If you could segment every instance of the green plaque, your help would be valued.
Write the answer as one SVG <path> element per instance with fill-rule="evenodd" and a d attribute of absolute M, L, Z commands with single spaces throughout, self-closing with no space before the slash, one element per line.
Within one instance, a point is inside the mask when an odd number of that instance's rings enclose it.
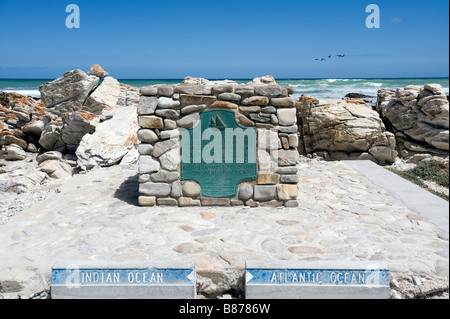
<path fill-rule="evenodd" d="M 201 185 L 203 197 L 220 198 L 230 197 L 236 195 L 238 185 L 242 180 L 257 179 L 256 148 L 256 129 L 252 127 L 244 127 L 235 122 L 235 112 L 227 110 L 209 110 L 200 114 L 200 123 L 192 129 L 180 129 L 181 143 L 181 180 L 195 180 Z"/>

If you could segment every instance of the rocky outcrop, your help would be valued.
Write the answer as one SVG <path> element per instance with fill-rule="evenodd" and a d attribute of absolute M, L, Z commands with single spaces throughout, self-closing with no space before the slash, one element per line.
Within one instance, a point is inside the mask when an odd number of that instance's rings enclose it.
<path fill-rule="evenodd" d="M 105 107 L 116 106 L 118 98 L 121 92 L 120 83 L 115 79 L 111 77 L 106 77 L 93 93 L 87 98 L 82 108 L 84 110 L 94 114 L 100 114 Z"/>
<path fill-rule="evenodd" d="M 100 122 L 100 116 L 84 111 L 75 111 L 68 116 L 64 118 L 64 124 L 61 130 L 61 134 L 60 138 L 69 152 L 73 154 L 76 150 L 82 139 L 86 134 L 91 134 L 95 132 L 96 127 Z"/>
<path fill-rule="evenodd" d="M 119 163 L 122 159 L 131 149 L 136 148 L 138 143 L 137 136 L 138 127 L 137 118 L 137 108 L 132 106 L 117 109 L 114 115 L 110 120 L 103 122 L 96 127 L 95 132 L 85 135 L 76 151 L 79 167 L 84 170 L 99 166 L 111 166 Z"/>
<path fill-rule="evenodd" d="M 74 155 L 82 139 L 86 134 L 93 134 L 97 125 L 104 121 L 110 120 L 118 109 L 129 106 L 137 106 L 140 96 L 137 88 L 119 83 L 115 78 L 106 76 L 108 73 L 99 66 L 95 64 L 87 74 L 80 70 L 69 71 L 60 78 L 42 85 L 40 89 L 43 100 L 53 117 L 45 123 L 37 123 L 40 127 L 31 127 L 42 130 L 38 143 L 46 150 L 50 151 L 55 150 Z"/>
<path fill-rule="evenodd" d="M 377 109 L 389 130 L 395 134 L 398 149 L 401 157 L 414 161 L 433 156 L 448 157 L 449 153 L 449 103 L 445 93 L 441 85 L 435 84 L 430 84 L 423 87 L 419 86 L 410 86 L 396 90 L 388 89 L 379 90 L 378 94 Z"/>
<path fill-rule="evenodd" d="M 95 75 L 88 75 L 84 72 L 80 70 L 74 70 L 67 72 L 61 77 L 53 81 L 43 84 L 40 88 L 41 98 L 47 108 L 51 110 L 54 114 L 62 115 L 66 112 L 71 112 L 82 109 L 83 106 L 90 94 L 99 82 L 100 78 Z"/>
<path fill-rule="evenodd" d="M 92 66 L 90 70 L 87 74 L 88 75 L 93 75 L 98 77 L 101 79 L 102 79 L 108 75 L 108 71 L 107 73 L 100 65 L 96 64 Z"/>
<path fill-rule="evenodd" d="M 59 78 L 40 87 L 41 99 L 32 98 L 13 93 L 0 93 L 0 161 L 9 167 L 20 167 L 21 163 L 28 168 L 24 178 L 9 182 L 10 175 L 7 170 L 1 169 L 2 181 L 8 181 L 2 191 L 21 191 L 41 184 L 47 181 L 58 181 L 68 178 L 78 169 L 76 153 L 81 141 L 86 137 L 80 150 L 80 166 L 85 169 L 95 166 L 113 165 L 120 162 L 131 163 L 137 159 L 137 116 L 136 109 L 140 98 L 139 90 L 128 85 L 121 84 L 99 66 L 95 64 L 87 74 L 80 70 L 69 71 Z"/>
<path fill-rule="evenodd" d="M 37 152 L 38 148 L 37 140 L 44 126 L 44 122 L 48 114 L 46 107 L 41 100 L 30 97 L 23 96 L 15 93 L 8 93 L 0 92 L 0 147 L 13 144 L 21 147 L 24 151 L 33 152 Z"/>
<path fill-rule="evenodd" d="M 297 105 L 299 118 L 302 143 L 299 148 L 302 154 L 311 154 L 315 153 L 327 159 L 336 160 L 361 159 L 368 159 L 383 165 L 393 163 L 397 155 L 395 148 L 395 138 L 393 134 L 387 131 L 377 112 L 368 104 L 354 103 L 343 100 L 319 100 L 303 96 Z"/>

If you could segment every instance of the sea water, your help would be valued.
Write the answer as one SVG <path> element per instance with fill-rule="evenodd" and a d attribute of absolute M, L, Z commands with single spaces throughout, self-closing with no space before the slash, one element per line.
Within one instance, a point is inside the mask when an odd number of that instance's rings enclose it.
<path fill-rule="evenodd" d="M 379 89 L 386 88 L 396 89 L 405 87 L 409 85 L 418 85 L 422 86 L 426 84 L 436 83 L 442 85 L 447 95 L 449 94 L 449 78 L 411 78 L 393 79 L 389 79 L 276 79 L 278 84 L 292 88 L 294 91 L 294 99 L 298 99 L 299 96 L 303 94 L 320 99 L 340 99 L 349 93 L 359 93 L 368 96 L 376 97 Z M 36 97 L 40 97 L 39 86 L 52 79 L 0 79 L 0 91 L 11 92 L 15 92 L 24 95 Z M 143 79 L 119 79 L 120 82 L 126 84 L 139 88 L 144 86 L 158 84 L 174 84 L 181 83 L 183 79 L 151 79 L 147 80 Z M 233 79 L 239 83 L 247 83 L 251 81 L 247 79 Z M 209 79 L 213 81 L 219 79 Z"/>

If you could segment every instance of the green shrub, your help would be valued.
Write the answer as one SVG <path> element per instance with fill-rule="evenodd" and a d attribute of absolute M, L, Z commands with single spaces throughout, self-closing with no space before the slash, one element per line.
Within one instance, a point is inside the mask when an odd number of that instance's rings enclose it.
<path fill-rule="evenodd" d="M 413 169 L 406 171 L 399 171 L 392 169 L 388 168 L 388 170 L 428 190 L 438 196 L 448 201 L 449 201 L 449 196 L 443 193 L 437 192 L 428 187 L 423 181 L 432 181 L 444 187 L 449 188 L 449 165 L 441 162 L 435 161 L 422 161 Z"/>
<path fill-rule="evenodd" d="M 407 174 L 412 178 L 420 178 L 424 180 L 431 181 L 435 182 L 440 185 L 449 188 L 449 166 L 444 163 L 436 161 L 422 161 L 413 169 L 408 171 Z"/>

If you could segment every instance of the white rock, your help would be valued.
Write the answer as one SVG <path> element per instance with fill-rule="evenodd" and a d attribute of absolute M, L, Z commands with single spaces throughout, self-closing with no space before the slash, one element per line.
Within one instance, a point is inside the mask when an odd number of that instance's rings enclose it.
<path fill-rule="evenodd" d="M 63 76 L 51 82 L 41 85 L 40 89 L 41 98 L 47 108 L 52 108 L 53 112 L 62 114 L 62 113 L 76 110 L 81 108 L 86 99 L 98 83 L 100 78 L 94 75 L 88 75 L 84 72 L 80 70 L 74 70 L 65 73 Z"/>
<path fill-rule="evenodd" d="M 287 126 L 296 124 L 297 122 L 296 113 L 296 109 L 294 108 L 289 108 L 287 109 L 278 109 L 277 112 L 278 119 L 279 123 L 279 125 L 283 125 Z"/>
<path fill-rule="evenodd" d="M 178 149 L 173 149 L 169 151 L 160 156 L 161 167 L 169 171 L 176 171 L 180 163 L 180 150 Z"/>
<path fill-rule="evenodd" d="M 132 148 L 122 159 L 120 163 L 120 165 L 128 165 L 133 164 L 137 162 L 139 158 L 139 152 L 136 148 Z"/>
<path fill-rule="evenodd" d="M 113 107 L 116 105 L 119 95 L 121 91 L 120 84 L 117 80 L 111 77 L 106 77 L 103 81 L 87 99 L 83 106 L 83 110 L 89 111 L 90 113 L 97 114 L 101 114 L 102 110 L 106 107 Z"/>
<path fill-rule="evenodd" d="M 25 151 L 20 147 L 14 144 L 10 144 L 12 145 L 5 146 L 3 150 L 0 153 L 0 159 L 2 159 L 8 161 L 15 161 L 22 160 L 26 159 L 27 156 Z"/>
<path fill-rule="evenodd" d="M 94 167 L 95 165 L 104 166 L 109 166 L 117 164 L 134 146 L 138 144 L 137 133 L 139 127 L 137 121 L 137 106 L 132 106 L 118 109 L 112 119 L 97 125 L 95 133 L 84 136 L 76 152 L 78 159 L 77 164 L 84 170 Z"/>
<path fill-rule="evenodd" d="M 139 161 L 139 173 L 142 174 L 146 174 L 153 173 L 159 171 L 160 167 L 160 163 L 156 160 L 154 159 L 150 156 L 140 156 Z"/>
<path fill-rule="evenodd" d="M 40 169 L 53 179 L 66 179 L 71 177 L 73 172 L 73 171 L 72 167 L 68 164 L 58 160 L 46 160 L 39 165 Z"/>

